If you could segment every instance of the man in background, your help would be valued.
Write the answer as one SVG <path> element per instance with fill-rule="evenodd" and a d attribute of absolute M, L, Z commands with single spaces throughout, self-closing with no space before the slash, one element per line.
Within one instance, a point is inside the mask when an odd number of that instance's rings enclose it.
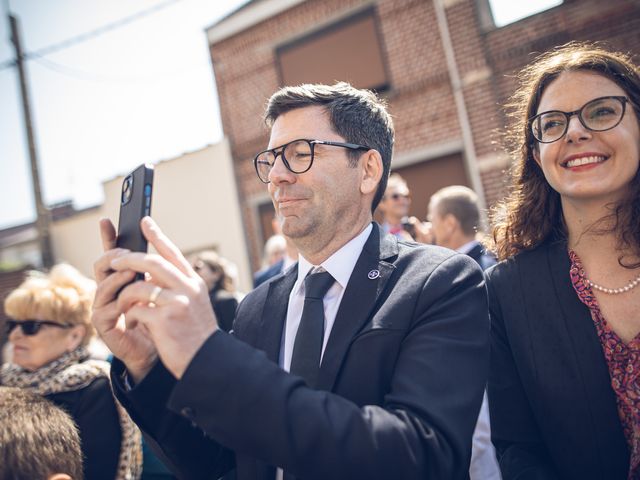
<path fill-rule="evenodd" d="M 468 187 L 458 185 L 454 185 L 439 190 L 431 196 L 428 209 L 428 218 L 430 222 L 430 230 L 419 225 L 417 227 L 421 233 L 416 234 L 416 239 L 424 243 L 431 243 L 464 253 L 471 257 L 485 270 L 496 263 L 495 256 L 488 252 L 478 239 L 481 230 L 481 213 L 478 204 L 478 195 Z"/>
<path fill-rule="evenodd" d="M 254 288 L 279 274 L 284 272 L 290 267 L 298 261 L 298 252 L 293 242 L 281 234 L 275 234 L 268 239 L 265 245 L 265 261 L 266 265 L 260 270 L 254 274 Z"/>
<path fill-rule="evenodd" d="M 423 233 L 422 237 L 418 232 L 417 240 L 435 244 L 444 247 L 466 254 L 472 258 L 485 270 L 496 263 L 496 258 L 486 250 L 482 244 L 477 240 L 481 227 L 481 213 L 478 203 L 478 196 L 474 191 L 465 186 L 455 185 L 438 190 L 430 199 L 428 210 L 428 218 L 430 222 L 430 230 L 423 225 L 417 224 L 417 230 Z M 470 480 L 499 480 L 501 477 L 494 448 L 491 442 L 490 433 L 490 423 L 486 392 L 474 433 L 470 473 Z"/>

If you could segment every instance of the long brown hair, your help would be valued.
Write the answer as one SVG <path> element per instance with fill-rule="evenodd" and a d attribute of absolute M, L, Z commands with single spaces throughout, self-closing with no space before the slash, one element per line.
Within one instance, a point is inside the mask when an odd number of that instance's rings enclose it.
<path fill-rule="evenodd" d="M 547 86 L 566 71 L 587 71 L 607 77 L 625 91 L 636 114 L 640 114 L 640 72 L 629 55 L 609 51 L 596 44 L 571 42 L 541 55 L 521 71 L 518 77 L 519 87 L 506 107 L 512 123 L 505 136 L 506 146 L 515 161 L 511 169 L 512 185 L 509 195 L 493 209 L 491 216 L 496 253 L 501 260 L 523 251 L 533 249 L 545 241 L 566 238 L 566 227 L 563 217 L 559 194 L 550 187 L 533 155 L 538 145 L 529 128 L 529 119 L 536 114 L 540 100 Z M 619 250 L 631 250 L 636 256 L 640 253 L 640 169 L 633 179 L 626 198 L 611 207 L 611 213 L 591 227 L 600 232 L 616 231 Z M 626 265 L 632 269 L 640 264 Z"/>

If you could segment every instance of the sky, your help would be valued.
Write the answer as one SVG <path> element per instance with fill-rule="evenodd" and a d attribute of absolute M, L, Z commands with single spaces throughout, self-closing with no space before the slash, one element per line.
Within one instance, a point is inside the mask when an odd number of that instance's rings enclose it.
<path fill-rule="evenodd" d="M 9 65 L 15 54 L 10 40 L 7 7 L 20 20 L 22 51 L 40 53 L 26 62 L 31 111 L 39 162 L 43 198 L 47 205 L 71 199 L 77 209 L 100 204 L 103 200 L 102 182 L 128 172 L 143 162 L 157 163 L 220 141 L 223 135 L 218 106 L 214 75 L 210 61 L 205 29 L 247 1 L 237 0 L 1 0 L 0 13 L 0 229 L 33 221 L 35 217 L 27 144 L 16 69 Z M 562 0 L 490 0 L 497 25 L 503 25 L 532 13 L 530 7 L 540 10 L 559 4 Z M 67 47 L 47 52 L 48 48 L 113 24 L 118 25 L 100 34 L 69 43 Z"/>

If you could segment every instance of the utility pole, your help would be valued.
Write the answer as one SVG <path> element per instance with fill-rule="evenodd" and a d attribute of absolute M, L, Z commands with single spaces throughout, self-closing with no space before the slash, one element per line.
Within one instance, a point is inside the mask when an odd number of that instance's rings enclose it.
<path fill-rule="evenodd" d="M 50 233 L 50 225 L 51 221 L 50 212 L 44 204 L 42 199 L 40 178 L 38 166 L 38 161 L 32 124 L 30 106 L 27 88 L 27 81 L 24 66 L 17 18 L 9 13 L 8 14 L 11 30 L 11 39 L 15 49 L 16 60 L 19 76 L 23 110 L 29 150 L 32 184 L 37 215 L 36 224 L 43 268 L 49 268 L 54 264 Z"/>

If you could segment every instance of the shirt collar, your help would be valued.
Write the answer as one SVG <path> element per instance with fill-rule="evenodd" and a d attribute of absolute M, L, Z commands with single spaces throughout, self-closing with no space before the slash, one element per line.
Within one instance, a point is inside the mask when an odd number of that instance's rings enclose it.
<path fill-rule="evenodd" d="M 345 289 L 356 263 L 369 236 L 372 230 L 373 226 L 370 222 L 367 227 L 358 235 L 344 245 L 320 265 L 328 272 L 330 273 L 340 286 Z M 298 276 L 294 290 L 299 289 L 310 270 L 316 266 L 309 262 L 301 255 L 299 255 L 298 270 Z"/>
<path fill-rule="evenodd" d="M 479 243 L 475 240 L 473 240 L 469 242 L 456 249 L 457 252 L 465 254 L 467 254 Z"/>

